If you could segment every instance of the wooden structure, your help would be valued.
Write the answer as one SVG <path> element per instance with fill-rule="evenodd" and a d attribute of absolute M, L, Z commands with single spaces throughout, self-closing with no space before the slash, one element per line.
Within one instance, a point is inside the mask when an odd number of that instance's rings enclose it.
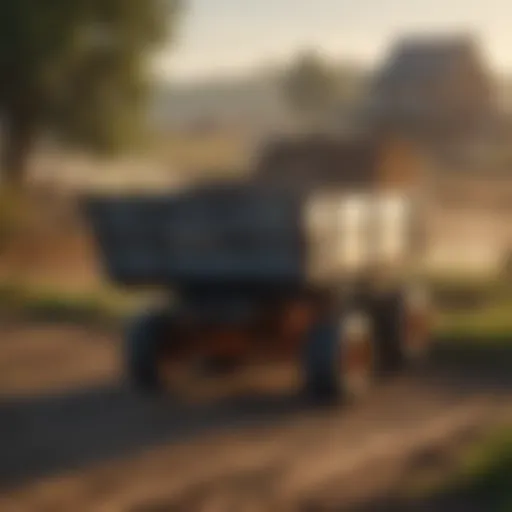
<path fill-rule="evenodd" d="M 374 80 L 371 107 L 369 115 L 372 126 L 393 127 L 431 137 L 439 136 L 443 137 L 481 130 L 492 116 L 494 95 L 492 78 L 487 69 L 477 44 L 470 36 L 453 37 L 411 37 L 398 42 L 387 61 Z"/>
<path fill-rule="evenodd" d="M 341 139 L 334 136 L 306 136 L 306 137 L 281 140 L 269 145 L 260 157 L 254 176 L 257 182 L 274 186 L 305 190 L 320 188 L 351 190 L 381 190 L 388 189 L 409 190 L 422 188 L 427 177 L 427 160 L 414 146 L 398 138 L 388 137 L 360 137 L 356 139 Z"/>

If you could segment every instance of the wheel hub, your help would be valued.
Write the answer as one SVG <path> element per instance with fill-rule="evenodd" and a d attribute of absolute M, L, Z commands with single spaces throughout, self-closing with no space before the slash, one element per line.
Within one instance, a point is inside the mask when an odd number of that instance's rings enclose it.
<path fill-rule="evenodd" d="M 371 383 L 374 366 L 374 348 L 370 333 L 365 330 L 358 333 L 347 334 L 342 341 L 341 362 L 341 374 L 342 382 L 349 394 L 356 395 L 363 393 L 368 389 Z"/>

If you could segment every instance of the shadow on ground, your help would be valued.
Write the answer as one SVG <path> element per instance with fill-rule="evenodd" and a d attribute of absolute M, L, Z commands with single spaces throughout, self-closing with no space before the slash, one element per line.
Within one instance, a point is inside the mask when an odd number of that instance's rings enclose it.
<path fill-rule="evenodd" d="M 496 337 L 488 342 L 483 338 L 476 337 L 460 339 L 442 339 L 437 342 L 429 367 L 422 377 L 426 377 L 429 382 L 435 383 L 437 378 L 440 383 L 452 387 L 460 385 L 463 390 L 502 391 L 509 392 L 512 387 L 512 340 L 508 337 Z"/>
<path fill-rule="evenodd" d="M 11 488 L 37 478 L 123 457 L 144 449 L 168 443 L 179 443 L 199 434 L 246 426 L 269 425 L 304 417 L 311 408 L 297 395 L 279 395 L 242 396 L 201 404 L 181 404 L 166 398 L 150 399 L 135 395 L 120 386 L 89 389 L 74 394 L 31 397 L 0 402 L 0 487 Z M 461 359 L 465 349 L 445 346 L 440 348 L 429 366 L 411 378 L 432 387 L 469 395 L 479 390 L 491 393 L 509 392 L 512 387 L 512 347 L 503 347 L 491 354 L 482 347 Z"/>
<path fill-rule="evenodd" d="M 10 487 L 46 475 L 81 467 L 115 458 L 169 442 L 181 442 L 203 433 L 258 424 L 270 424 L 304 413 L 308 405 L 296 396 L 244 396 L 201 404 L 176 403 L 169 398 L 150 398 L 138 396 L 120 387 L 105 387 L 85 390 L 75 394 L 60 396 L 56 395 L 30 398 L 0 404 L 0 487 Z"/>
<path fill-rule="evenodd" d="M 440 512 L 506 512 L 512 509 L 512 483 L 511 460 L 504 456 L 502 460 L 497 460 L 495 466 L 489 471 L 470 479 L 450 482 L 438 485 L 437 490 L 433 489 L 422 496 L 411 498 L 400 496 L 400 489 L 394 493 L 389 493 L 385 496 L 375 497 L 365 503 L 350 507 L 350 512 L 429 512 L 433 511 Z M 403 471 L 411 471 L 407 466 Z M 457 469 L 452 469 L 452 475 Z M 345 507 L 337 510 L 347 510 Z M 408 481 L 406 476 L 403 481 Z"/>

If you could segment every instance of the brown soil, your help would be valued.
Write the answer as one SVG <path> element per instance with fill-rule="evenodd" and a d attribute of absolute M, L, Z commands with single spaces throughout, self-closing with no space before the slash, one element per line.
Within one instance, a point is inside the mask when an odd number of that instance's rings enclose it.
<path fill-rule="evenodd" d="M 418 468 L 443 467 L 449 448 L 468 441 L 491 421 L 501 419 L 512 406 L 510 379 L 451 372 L 432 368 L 382 385 L 366 403 L 350 408 L 313 409 L 298 398 L 291 378 L 294 372 L 283 369 L 271 374 L 261 370 L 235 380 L 212 397 L 150 398 L 134 395 L 123 386 L 120 376 L 119 336 L 70 327 L 4 326 L 0 331 L 0 510 L 13 512 L 36 511 L 185 511 L 255 511 L 358 510 L 359 503 L 400 490 L 405 475 Z"/>

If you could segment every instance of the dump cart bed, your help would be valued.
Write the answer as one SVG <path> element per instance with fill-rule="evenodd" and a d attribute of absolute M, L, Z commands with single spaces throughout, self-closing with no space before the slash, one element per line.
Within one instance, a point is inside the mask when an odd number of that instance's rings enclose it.
<path fill-rule="evenodd" d="M 127 285 L 159 285 L 216 280 L 226 282 L 233 280 L 288 281 L 299 279 L 302 273 L 303 255 L 300 227 L 300 209 L 297 202 L 283 194 L 237 187 L 232 189 L 221 188 L 162 195 L 144 195 L 124 197 L 104 197 L 88 198 L 86 207 L 107 273 L 116 282 Z"/>

